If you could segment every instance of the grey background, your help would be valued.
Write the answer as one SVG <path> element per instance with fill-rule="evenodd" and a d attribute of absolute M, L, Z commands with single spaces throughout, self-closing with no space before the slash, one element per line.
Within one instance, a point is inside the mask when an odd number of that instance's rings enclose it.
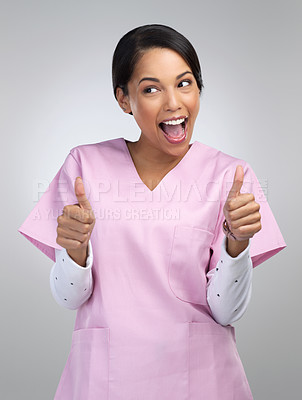
<path fill-rule="evenodd" d="M 250 162 L 259 179 L 268 180 L 267 197 L 288 247 L 254 270 L 253 299 L 245 316 L 236 324 L 237 344 L 254 396 L 256 400 L 299 399 L 301 391 L 301 263 L 298 254 L 298 238 L 301 230 L 300 185 L 302 63 L 301 53 L 302 1 L 167 1 L 134 2 L 9 0 L 0 2 L 0 47 L 1 173 L 1 248 L 2 262 L 1 291 L 1 344 L 0 399 L 52 399 L 68 355 L 75 314 L 58 306 L 52 298 L 49 287 L 49 271 L 53 263 L 18 233 L 17 229 L 34 206 L 34 184 L 36 180 L 50 183 L 72 146 L 123 136 L 134 141 L 140 134 L 131 117 L 123 114 L 114 100 L 111 87 L 111 60 L 113 51 L 120 37 L 134 27 L 148 23 L 164 23 L 172 26 L 184 34 L 195 46 L 202 65 L 205 88 L 193 138 Z"/>

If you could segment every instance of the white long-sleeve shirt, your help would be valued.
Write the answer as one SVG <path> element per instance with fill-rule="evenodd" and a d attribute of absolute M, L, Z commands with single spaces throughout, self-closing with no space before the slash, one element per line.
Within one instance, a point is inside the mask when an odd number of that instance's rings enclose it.
<path fill-rule="evenodd" d="M 207 301 L 211 310 L 214 319 L 221 325 L 227 325 L 232 323 L 241 318 L 246 310 L 251 297 L 252 283 L 252 272 L 253 270 L 251 258 L 249 252 L 250 246 L 250 242 L 246 249 L 234 258 L 229 255 L 226 250 L 226 237 L 224 237 L 221 247 L 221 255 L 216 267 L 207 273 L 208 284 L 207 285 Z M 55 249 L 56 261 L 51 270 L 50 277 L 50 285 L 52 294 L 59 305 L 74 310 L 80 307 L 91 295 L 93 291 L 93 280 L 92 276 L 93 254 L 91 243 L 89 240 L 88 249 L 88 255 L 85 268 L 74 262 L 65 249 L 59 250 Z"/>
<path fill-rule="evenodd" d="M 229 325 L 242 317 L 246 310 L 251 298 L 252 286 L 252 280 L 253 266 L 249 251 L 250 249 L 250 240 L 246 249 L 240 253 L 237 257 L 232 257 L 227 253 L 226 246 L 227 240 L 225 236 L 221 246 L 221 255 L 216 267 L 207 273 L 208 282 L 207 287 L 207 301 L 210 307 L 213 316 L 216 321 L 222 325 Z"/>
<path fill-rule="evenodd" d="M 60 306 L 74 310 L 80 307 L 91 296 L 93 289 L 92 267 L 93 263 L 93 255 L 91 242 L 89 240 L 88 247 L 88 256 L 86 260 L 86 267 L 83 267 L 77 264 L 67 253 L 66 249 L 62 248 L 62 250 L 55 249 L 56 261 L 51 270 L 50 275 L 50 286 L 53 297 Z"/>

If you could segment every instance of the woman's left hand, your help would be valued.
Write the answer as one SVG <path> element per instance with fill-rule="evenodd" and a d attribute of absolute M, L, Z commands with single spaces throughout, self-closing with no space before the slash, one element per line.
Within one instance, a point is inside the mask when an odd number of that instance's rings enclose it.
<path fill-rule="evenodd" d="M 244 178 L 244 172 L 242 166 L 238 164 L 234 177 L 233 183 L 223 209 L 224 215 L 230 230 L 238 241 L 246 241 L 254 236 L 254 234 L 261 230 L 261 223 L 260 205 L 255 200 L 253 193 L 240 193 Z"/>

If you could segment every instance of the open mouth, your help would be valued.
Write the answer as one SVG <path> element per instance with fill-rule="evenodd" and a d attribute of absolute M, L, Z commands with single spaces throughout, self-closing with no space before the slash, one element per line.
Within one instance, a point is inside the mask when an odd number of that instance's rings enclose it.
<path fill-rule="evenodd" d="M 167 120 L 160 123 L 159 125 L 161 129 L 165 135 L 166 139 L 171 143 L 179 143 L 185 140 L 187 132 L 187 125 L 188 117 L 181 117 L 177 119 L 175 119 Z"/>

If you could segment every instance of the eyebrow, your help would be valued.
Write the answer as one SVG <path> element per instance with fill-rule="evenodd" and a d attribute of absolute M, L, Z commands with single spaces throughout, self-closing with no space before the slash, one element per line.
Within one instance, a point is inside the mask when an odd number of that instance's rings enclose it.
<path fill-rule="evenodd" d="M 158 82 L 159 84 L 160 80 L 159 79 L 151 77 L 146 77 L 142 78 L 139 82 L 138 85 L 140 85 L 140 83 L 147 80 L 149 81 Z M 184 75 L 189 74 L 193 75 L 194 74 L 190 71 L 186 71 L 182 73 L 176 77 L 176 81 L 177 80 L 184 76 Z"/>

